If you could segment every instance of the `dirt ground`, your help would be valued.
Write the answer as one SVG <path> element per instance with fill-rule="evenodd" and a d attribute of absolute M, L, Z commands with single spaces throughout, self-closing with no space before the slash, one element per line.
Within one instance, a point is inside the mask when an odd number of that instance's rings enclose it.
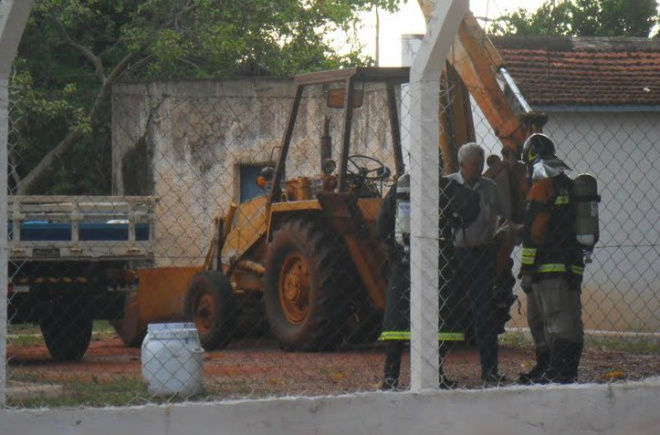
<path fill-rule="evenodd" d="M 199 400 L 335 394 L 378 390 L 381 381 L 383 360 L 383 348 L 377 345 L 329 353 L 290 353 L 281 351 L 273 340 L 237 340 L 224 350 L 204 353 L 203 362 L 205 393 Z M 10 382 L 44 386 L 43 391 L 58 388 L 58 392 L 51 401 L 19 399 L 10 402 L 19 407 L 24 406 L 62 404 L 133 404 L 151 401 L 144 388 L 141 371 L 140 348 L 126 348 L 116 336 L 108 339 L 94 341 L 82 361 L 73 363 L 53 362 L 44 345 L 8 346 L 8 377 Z M 658 353 L 639 353 L 628 350 L 609 350 L 601 346 L 591 346 L 585 350 L 580 367 L 580 382 L 625 382 L 660 375 L 660 359 Z M 454 350 L 448 358 L 446 369 L 449 376 L 458 381 L 462 388 L 476 389 L 483 388 L 479 379 L 478 355 L 475 348 L 465 346 Z M 532 349 L 503 345 L 500 351 L 500 369 L 512 383 L 519 373 L 528 370 L 533 364 Z M 401 387 L 406 388 L 409 384 L 408 353 L 404 357 Z M 96 393 L 90 396 L 88 390 L 92 387 Z"/>

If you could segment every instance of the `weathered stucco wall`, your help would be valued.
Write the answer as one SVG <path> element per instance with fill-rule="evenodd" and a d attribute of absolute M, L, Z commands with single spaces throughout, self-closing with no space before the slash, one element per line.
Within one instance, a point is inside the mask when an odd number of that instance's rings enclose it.
<path fill-rule="evenodd" d="M 161 266 L 198 264 L 205 254 L 211 238 L 213 218 L 226 210 L 230 203 L 239 199 L 238 164 L 261 164 L 276 160 L 294 93 L 293 81 L 282 79 L 247 78 L 238 80 L 138 83 L 117 85 L 113 90 L 113 185 L 115 194 L 156 195 L 160 200 L 157 210 L 157 264 Z M 320 175 L 320 142 L 325 116 L 329 117 L 333 149 L 333 158 L 337 159 L 343 121 L 341 110 L 326 108 L 323 89 L 319 87 L 305 92 L 294 133 L 287 169 L 287 177 Z M 364 88 L 364 105 L 356 110 L 352 138 L 352 153 L 365 154 L 384 160 L 393 170 L 389 124 L 384 87 L 373 86 Z"/>

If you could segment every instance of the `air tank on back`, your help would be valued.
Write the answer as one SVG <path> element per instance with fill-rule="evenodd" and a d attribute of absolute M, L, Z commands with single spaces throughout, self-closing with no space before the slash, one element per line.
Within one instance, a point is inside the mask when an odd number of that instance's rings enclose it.
<path fill-rule="evenodd" d="M 585 173 L 577 176 L 574 181 L 573 199 L 575 202 L 575 230 L 577 241 L 583 246 L 586 251 L 591 252 L 598 241 L 599 237 L 599 227 L 598 204 L 600 201 L 597 188 L 597 181 L 591 174 Z"/>

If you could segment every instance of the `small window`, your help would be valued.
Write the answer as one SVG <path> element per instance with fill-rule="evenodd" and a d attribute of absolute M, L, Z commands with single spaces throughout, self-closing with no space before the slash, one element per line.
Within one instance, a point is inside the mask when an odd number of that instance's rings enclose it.
<path fill-rule="evenodd" d="M 241 164 L 239 167 L 239 201 L 242 203 L 255 197 L 263 195 L 264 191 L 258 186 L 256 181 L 260 174 L 262 169 L 268 165 L 265 164 Z"/>

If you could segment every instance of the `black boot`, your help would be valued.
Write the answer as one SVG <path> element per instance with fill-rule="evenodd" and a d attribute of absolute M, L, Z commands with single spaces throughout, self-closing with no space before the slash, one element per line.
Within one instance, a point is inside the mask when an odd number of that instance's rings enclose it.
<path fill-rule="evenodd" d="M 536 348 L 536 365 L 529 372 L 520 374 L 520 375 L 517 381 L 520 384 L 528 385 L 538 383 L 544 373 L 547 369 L 549 364 L 550 358 L 550 350 L 546 347 L 541 348 Z"/>
<path fill-rule="evenodd" d="M 403 350 L 403 343 L 401 342 L 393 341 L 386 344 L 386 354 L 384 370 L 384 379 L 381 388 L 384 391 L 397 389 L 400 377 L 401 361 L 401 357 Z"/>
<path fill-rule="evenodd" d="M 578 369 L 583 349 L 583 342 L 577 343 L 570 343 L 569 347 L 567 351 L 566 359 L 564 368 L 564 372 L 562 373 L 563 383 L 578 383 Z"/>
<path fill-rule="evenodd" d="M 566 384 L 572 382 L 565 376 L 569 372 L 568 361 L 573 343 L 572 343 L 567 340 L 558 338 L 553 341 L 551 348 L 551 353 L 548 367 L 537 383 L 542 384 L 555 383 Z"/>

